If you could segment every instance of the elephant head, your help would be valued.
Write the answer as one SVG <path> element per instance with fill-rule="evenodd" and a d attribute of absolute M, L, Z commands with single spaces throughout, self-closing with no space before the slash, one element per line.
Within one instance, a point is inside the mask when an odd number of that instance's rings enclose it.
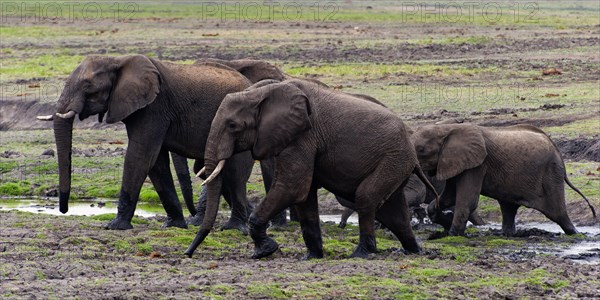
<path fill-rule="evenodd" d="M 123 120 L 136 111 L 152 103 L 156 98 L 160 88 L 161 81 L 159 72 L 154 64 L 147 57 L 140 55 L 118 57 L 90 56 L 85 58 L 66 80 L 66 84 L 58 100 L 55 115 L 37 118 L 47 120 L 53 120 L 55 138 L 57 149 L 59 176 L 59 206 L 62 213 L 67 213 L 71 181 L 71 155 L 73 122 L 76 114 L 82 120 L 96 114 L 100 123 L 106 114 L 106 123 L 113 123 Z"/>
<path fill-rule="evenodd" d="M 277 156 L 293 141 L 303 132 L 311 128 L 309 117 L 310 113 L 310 106 L 307 96 L 296 86 L 286 82 L 280 83 L 273 80 L 259 82 L 241 92 L 228 94 L 221 104 L 212 123 L 205 151 L 205 168 L 199 172 L 209 175 L 204 184 L 208 184 L 208 195 L 206 213 L 202 226 L 196 237 L 186 252 L 190 256 L 211 230 L 216 217 L 221 184 L 221 177 L 218 173 L 224 168 L 225 160 L 231 157 L 234 153 L 251 150 L 254 158 L 260 160 Z"/>
<path fill-rule="evenodd" d="M 411 137 L 413 143 L 420 163 L 423 170 L 435 175 L 438 180 L 446 180 L 455 176 L 465 171 L 476 167 L 482 164 L 487 155 L 485 141 L 482 133 L 476 126 L 469 124 L 450 124 L 446 125 L 438 125 L 424 126 L 418 129 Z"/>

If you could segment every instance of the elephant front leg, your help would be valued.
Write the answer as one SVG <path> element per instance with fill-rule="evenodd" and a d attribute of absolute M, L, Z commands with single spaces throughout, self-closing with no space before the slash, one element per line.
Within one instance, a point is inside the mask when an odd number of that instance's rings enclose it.
<path fill-rule="evenodd" d="M 258 204 L 250 216 L 249 221 L 249 231 L 255 245 L 255 251 L 252 258 L 257 259 L 268 256 L 275 252 L 278 248 L 278 244 L 271 238 L 267 236 L 266 230 L 270 219 L 274 216 L 290 206 L 305 201 L 310 191 L 314 166 L 314 154 L 312 155 L 295 151 L 295 148 L 287 148 L 278 156 L 277 165 L 277 176 L 274 181 L 269 192 L 264 200 Z"/>
<path fill-rule="evenodd" d="M 158 194 L 162 204 L 167 214 L 167 219 L 163 227 L 171 227 L 188 228 L 185 220 L 180 202 L 177 196 L 169 163 L 168 151 L 163 149 L 160 152 L 154 165 L 150 170 L 148 174 Z"/>
<path fill-rule="evenodd" d="M 502 214 L 502 231 L 504 235 L 509 237 L 514 236 L 516 232 L 515 219 L 519 205 L 503 201 L 499 201 L 500 206 Z"/>
<path fill-rule="evenodd" d="M 122 180 L 122 185 L 119 198 L 117 217 L 104 226 L 106 229 L 117 230 L 124 230 L 133 228 L 131 221 L 134 215 L 140 191 L 144 181 L 147 176 L 149 170 L 143 166 L 154 164 L 149 157 L 140 149 L 136 150 L 138 144 L 130 141 L 125 158 L 123 175 Z"/>
<path fill-rule="evenodd" d="M 484 172 L 482 167 L 477 167 L 466 171 L 456 177 L 456 200 L 454 214 L 451 227 L 450 226 L 449 234 L 454 236 L 459 235 L 464 235 L 468 219 L 471 214 L 477 207 L 483 181 Z"/>
<path fill-rule="evenodd" d="M 133 217 L 142 185 L 147 176 L 150 169 L 155 163 L 161 148 L 165 133 L 169 124 L 156 124 L 156 129 L 150 129 L 144 124 L 151 124 L 152 118 L 141 114 L 138 119 L 133 119 L 134 124 L 126 124 L 129 141 L 124 161 L 124 165 L 121 190 L 119 199 L 118 210 L 116 218 L 105 225 L 106 229 L 113 229 L 123 230 L 132 228 L 131 221 Z"/>
<path fill-rule="evenodd" d="M 274 158 L 266 159 L 260 162 L 261 172 L 263 178 L 263 182 L 266 193 L 268 193 L 272 184 L 273 179 L 275 174 L 276 162 Z M 286 209 L 275 216 L 271 220 L 271 224 L 275 229 L 283 227 L 287 225 L 287 214 Z"/>
<path fill-rule="evenodd" d="M 242 152 L 229 158 L 223 172 L 223 181 L 222 194 L 231 207 L 231 215 L 229 219 L 221 228 L 223 230 L 236 229 L 241 231 L 242 233 L 247 234 L 248 230 L 247 226 L 249 206 L 246 191 L 246 184 L 251 174 L 254 160 L 251 156 L 250 152 Z"/>

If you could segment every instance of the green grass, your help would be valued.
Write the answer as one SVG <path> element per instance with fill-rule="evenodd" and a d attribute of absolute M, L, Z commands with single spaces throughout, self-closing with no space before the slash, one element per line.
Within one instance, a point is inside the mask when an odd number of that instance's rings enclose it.
<path fill-rule="evenodd" d="M 423 63 L 409 64 L 371 64 L 349 63 L 342 63 L 340 64 L 327 64 L 315 66 L 284 66 L 284 71 L 289 74 L 295 76 L 299 76 L 316 75 L 320 78 L 339 77 L 352 81 L 361 81 L 365 78 L 377 79 L 389 76 L 395 77 L 405 75 L 428 76 L 449 76 L 468 76 L 484 72 L 492 72 L 496 69 L 476 69 L 457 66 L 440 65 Z"/>
<path fill-rule="evenodd" d="M 600 117 L 593 117 L 595 118 L 576 121 L 565 125 L 559 126 L 544 127 L 543 130 L 549 134 L 553 136 L 558 136 L 562 137 L 575 138 L 582 136 L 592 136 L 600 134 Z"/>
<path fill-rule="evenodd" d="M 10 26 L 2 25 L 0 28 L 0 35 L 3 38 L 21 38 L 25 37 L 32 38 L 56 38 L 76 36 L 85 36 L 93 34 L 96 31 L 86 30 L 82 30 L 72 26 L 61 27 L 55 26 Z M 7 50 L 10 51 L 10 49 L 3 49 L 2 53 L 6 53 Z"/>
<path fill-rule="evenodd" d="M 43 78 L 69 75 L 81 61 L 84 57 L 80 55 L 66 55 L 44 54 L 24 59 L 20 58 L 14 58 L 6 59 L 3 63 L 0 71 L 0 75 L 3 81 L 18 79 Z"/>
<path fill-rule="evenodd" d="M 461 4 L 460 10 L 452 6 L 457 2 L 443 1 L 429 4 L 424 8 L 420 8 L 424 3 L 388 4 L 375 4 L 372 9 L 366 10 L 364 3 L 355 4 L 349 3 L 307 3 L 297 7 L 298 3 L 276 2 L 272 5 L 259 5 L 233 1 L 223 1 L 216 3 L 203 3 L 183 5 L 167 5 L 156 2 L 96 3 L 102 13 L 92 13 L 84 11 L 80 5 L 67 14 L 67 5 L 60 11 L 51 9 L 44 11 L 44 18 L 56 17 L 82 19 L 86 17 L 92 20 L 110 20 L 116 23 L 133 19 L 141 20 L 153 18 L 157 21 L 171 22 L 189 18 L 202 20 L 238 22 L 247 21 L 262 21 L 291 22 L 308 21 L 317 24 L 332 22 L 383 23 L 416 24 L 469 25 L 479 26 L 516 26 L 521 27 L 546 26 L 559 29 L 577 26 L 597 24 L 597 5 L 582 1 L 579 6 L 551 3 L 496 3 L 492 6 L 484 6 L 478 3 L 473 7 L 469 8 Z M 14 9 L 7 8 L 1 14 L 5 16 L 15 16 Z M 37 4 L 43 6 L 49 1 L 22 1 L 29 5 Z"/>

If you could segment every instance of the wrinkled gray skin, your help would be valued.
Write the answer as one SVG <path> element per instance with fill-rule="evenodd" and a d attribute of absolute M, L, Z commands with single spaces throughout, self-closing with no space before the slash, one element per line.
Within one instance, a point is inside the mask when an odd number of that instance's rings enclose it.
<path fill-rule="evenodd" d="M 251 149 L 254 159 L 277 157 L 276 177 L 267 196 L 254 210 L 249 219 L 250 234 L 255 244 L 254 258 L 262 258 L 270 255 L 278 249 L 277 243 L 265 234 L 269 218 L 294 204 L 300 220 L 304 240 L 308 250 L 306 258 L 322 258 L 323 254 L 317 198 L 317 189 L 323 187 L 347 200 L 342 205 L 353 208 L 358 212 L 360 232 L 359 244 L 352 257 L 364 257 L 375 252 L 374 219 L 376 218 L 396 235 L 407 252 L 420 252 L 420 248 L 411 229 L 409 211 L 402 189 L 411 173 L 418 171 L 423 179 L 405 124 L 391 111 L 383 107 L 346 94 L 330 90 L 306 81 L 292 80 L 279 83 L 259 83 L 243 92 L 227 95 L 215 117 L 206 148 L 205 163 L 207 174 L 212 174 L 218 164 L 235 153 Z M 190 256 L 211 230 L 218 210 L 218 191 L 222 184 L 221 175 L 217 175 L 208 185 L 207 215 L 196 237 L 185 253 Z"/>
<path fill-rule="evenodd" d="M 499 200 L 502 216 L 502 230 L 505 235 L 510 236 L 515 234 L 515 216 L 519 207 L 523 206 L 536 209 L 555 222 L 568 234 L 578 233 L 567 215 L 564 193 L 564 181 L 587 201 L 595 218 L 595 211 L 583 194 L 571 184 L 566 175 L 564 163 L 557 148 L 547 135 L 538 128 L 528 125 L 519 125 L 499 128 L 478 126 L 473 124 L 429 125 L 420 128 L 411 136 L 421 167 L 439 180 L 446 180 L 446 187 L 440 199 L 439 208 L 430 216 L 433 221 L 442 224 L 450 235 L 464 235 L 467 220 L 469 215 L 476 209 L 480 194 Z M 454 213 L 450 223 L 447 217 L 440 216 L 441 212 L 455 205 Z"/>
<path fill-rule="evenodd" d="M 151 180 L 168 215 L 165 226 L 187 227 L 175 189 L 169 165 L 168 152 L 202 160 L 204 156 L 204 149 L 212 120 L 223 98 L 229 93 L 240 91 L 248 87 L 251 83 L 237 71 L 225 67 L 201 65 L 186 66 L 162 62 L 140 55 L 118 57 L 98 56 L 87 56 L 68 78 L 64 89 L 57 104 L 57 114 L 77 114 L 81 120 L 93 115 L 98 115 L 101 122 L 106 113 L 106 123 L 124 122 L 130 142 L 125 157 L 123 175 L 117 217 L 105 226 L 109 229 L 130 229 L 141 186 L 148 175 Z M 59 200 L 61 213 L 67 212 L 70 191 L 72 130 L 74 117 L 65 118 L 58 115 L 54 117 L 54 128 L 59 166 Z M 245 185 L 251 171 L 253 160 L 248 151 L 232 157 L 223 173 L 223 181 L 227 182 L 222 191 L 225 198 L 234 199 L 233 203 L 247 203 Z M 236 207 L 225 228 L 246 228 L 247 207 Z"/>
<path fill-rule="evenodd" d="M 425 184 L 413 173 L 409 178 L 408 182 L 404 188 L 404 195 L 411 210 L 412 215 L 416 216 L 420 224 L 424 224 L 424 218 L 426 215 L 425 209 L 420 204 L 428 204 L 436 199 L 437 195 L 431 191 L 427 189 Z M 427 176 L 428 181 L 432 184 L 439 196 L 443 193 L 445 186 L 445 181 L 438 181 L 435 177 Z M 340 228 L 345 228 L 348 218 L 355 212 L 347 207 L 342 213 L 339 225 Z M 474 225 L 484 225 L 485 223 L 477 213 L 475 210 L 470 216 L 469 219 Z"/>
<path fill-rule="evenodd" d="M 195 64 L 220 64 L 231 68 L 239 72 L 247 78 L 253 84 L 263 80 L 270 79 L 280 81 L 288 79 L 296 79 L 292 76 L 285 73 L 275 66 L 263 60 L 248 59 L 228 60 L 209 58 L 197 60 Z M 203 189 L 197 203 L 197 207 L 193 208 L 192 190 L 186 158 L 174 155 L 173 161 L 182 189 L 183 196 L 186 204 L 190 212 L 198 210 L 198 214 L 188 220 L 189 224 L 198 225 L 202 224 L 207 198 L 206 189 Z M 275 163 L 274 159 L 270 159 L 261 161 L 261 171 L 266 192 L 268 193 L 275 170 Z M 286 212 L 284 211 L 272 219 L 271 223 L 276 226 L 283 226 L 287 223 Z M 381 102 L 367 95 L 349 93 L 349 94 L 366 100 L 384 106 Z M 327 88 L 326 84 L 314 79 L 303 79 Z M 293 208 L 290 212 L 290 219 L 297 222 L 297 216 Z M 196 171 L 202 167 L 200 166 Z"/>
<path fill-rule="evenodd" d="M 226 60 L 210 58 L 205 58 L 196 61 L 196 65 L 209 65 L 226 66 L 239 72 L 243 75 L 253 84 L 259 81 L 267 79 L 272 79 L 280 81 L 291 76 L 284 73 L 278 68 L 265 61 L 249 59 L 230 60 Z M 204 187 L 199 198 L 196 207 L 194 207 L 193 200 L 193 192 L 187 159 L 174 153 L 172 157 L 174 166 L 180 183 L 184 200 L 189 210 L 193 217 L 188 220 L 188 223 L 194 225 L 201 225 L 203 220 L 206 207 L 207 191 Z M 261 171 L 266 192 L 268 192 L 271 184 L 274 170 L 274 160 L 265 160 L 261 162 Z M 284 226 L 287 222 L 285 211 L 275 216 L 271 221 L 274 226 Z M 203 160 L 195 162 L 194 173 L 198 172 L 203 166 Z M 249 208 L 248 203 L 236 204 L 233 205 L 228 202 L 232 208 L 236 205 L 244 205 Z"/>

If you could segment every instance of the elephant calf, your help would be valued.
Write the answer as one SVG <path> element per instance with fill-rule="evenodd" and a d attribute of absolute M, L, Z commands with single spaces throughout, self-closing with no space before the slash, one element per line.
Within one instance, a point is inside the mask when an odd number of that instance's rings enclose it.
<path fill-rule="evenodd" d="M 405 125 L 391 110 L 348 94 L 330 90 L 300 79 L 282 82 L 271 81 L 258 83 L 242 92 L 229 94 L 221 105 L 213 122 L 206 149 L 205 164 L 208 186 L 208 199 L 205 220 L 196 237 L 185 253 L 190 256 L 211 230 L 218 208 L 218 191 L 221 185 L 220 172 L 227 158 L 237 152 L 251 150 L 254 158 L 259 160 L 277 156 L 276 177 L 266 198 L 255 208 L 249 219 L 250 234 L 255 244 L 254 259 L 269 256 L 278 249 L 278 244 L 266 234 L 267 223 L 270 218 L 290 205 L 295 205 L 300 221 L 303 237 L 308 250 L 306 258 L 322 258 L 323 254 L 317 198 L 317 189 L 323 187 L 347 200 L 341 204 L 356 209 L 359 215 L 360 239 L 352 257 L 364 257 L 377 251 L 373 224 L 375 217 L 395 234 L 406 251 L 414 253 L 421 250 L 412 231 L 408 206 L 403 193 L 403 186 L 414 171 L 425 181 L 424 175 L 420 168 Z"/>
<path fill-rule="evenodd" d="M 519 125 L 499 128 L 478 126 L 473 124 L 447 124 L 421 127 L 411 136 L 421 167 L 439 180 L 447 180 L 445 191 L 441 196 L 438 208 L 432 216 L 432 221 L 441 223 L 451 235 L 463 235 L 469 215 L 476 209 L 480 194 L 499 200 L 502 216 L 502 230 L 505 235 L 510 236 L 515 234 L 515 216 L 519 207 L 523 206 L 536 209 L 555 222 L 568 234 L 578 233 L 567 215 L 564 193 L 564 181 L 586 200 L 595 218 L 595 211 L 587 199 L 567 178 L 564 163 L 558 150 L 550 139 L 542 130 L 530 125 Z M 442 209 L 455 205 L 455 211 L 451 221 L 440 216 Z"/>

